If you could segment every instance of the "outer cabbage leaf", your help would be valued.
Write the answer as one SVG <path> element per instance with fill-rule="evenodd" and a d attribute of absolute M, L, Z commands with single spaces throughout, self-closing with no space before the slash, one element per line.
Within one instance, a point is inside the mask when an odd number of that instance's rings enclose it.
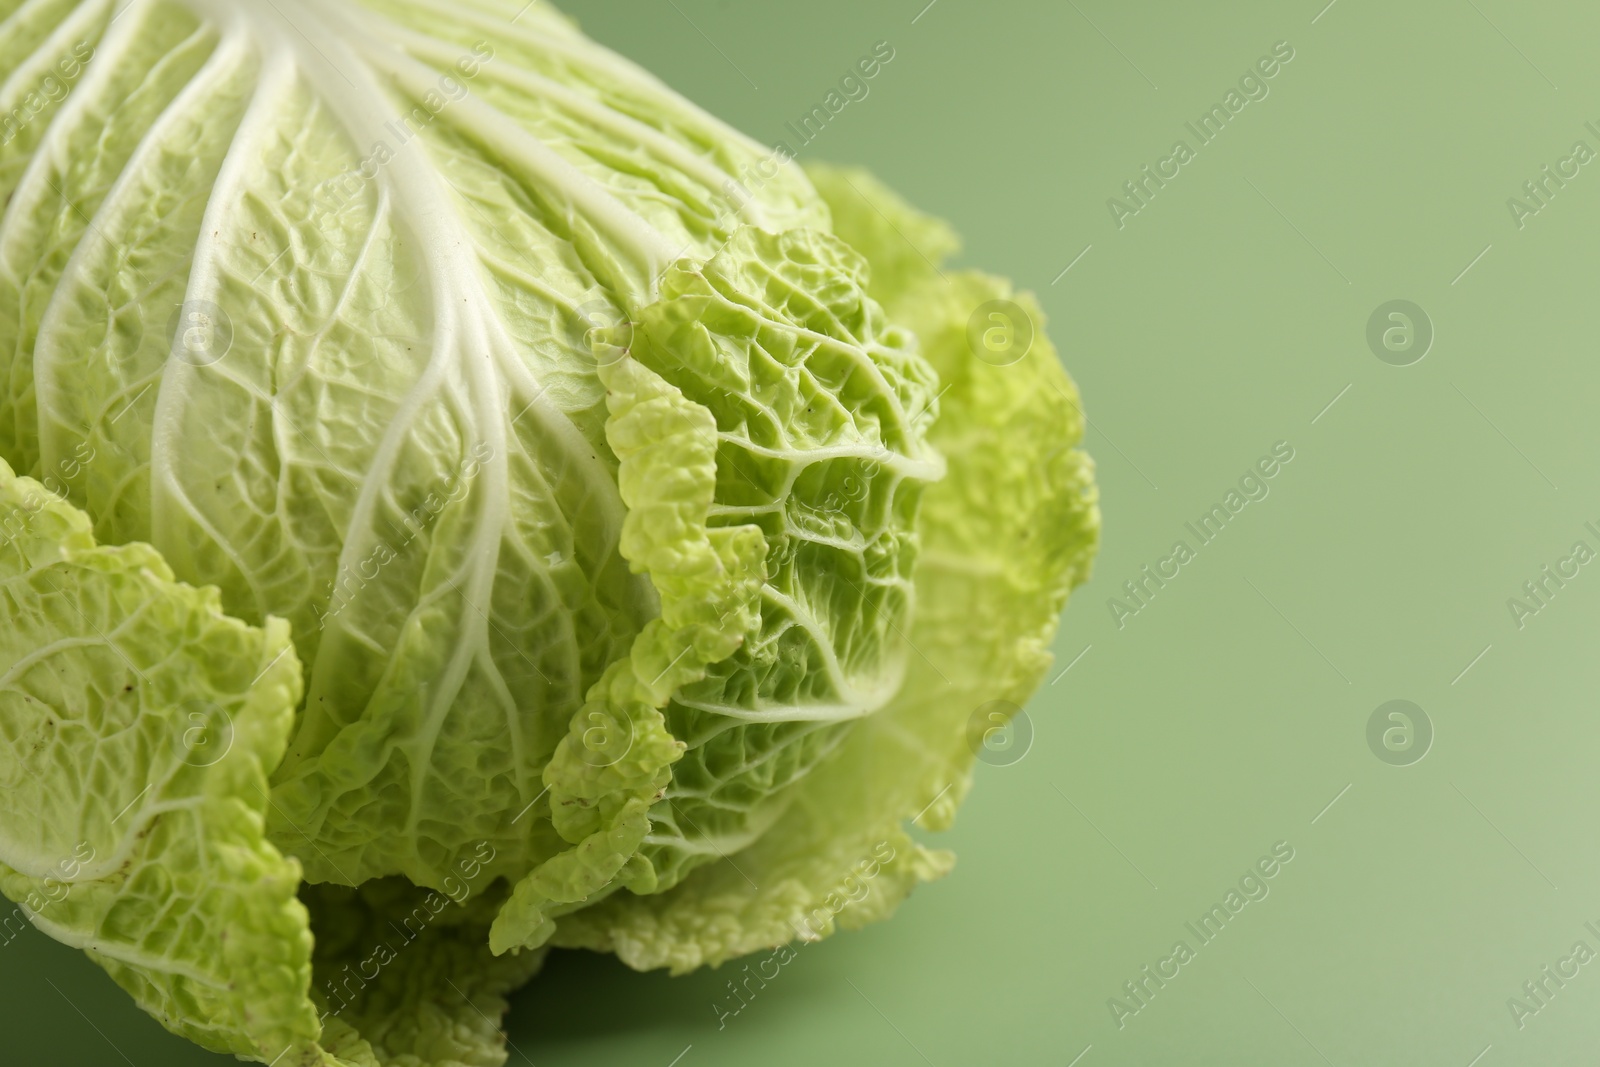
<path fill-rule="evenodd" d="M 930 262 L 918 271 L 905 254 L 906 240 L 949 233 L 946 228 L 917 214 L 861 173 L 812 172 L 834 206 L 839 234 L 876 262 L 893 264 L 884 287 L 869 286 L 897 320 L 914 327 L 945 388 L 929 439 L 948 457 L 949 475 L 923 494 L 915 583 L 918 608 L 909 636 L 914 650 L 904 683 L 888 707 L 857 725 L 835 754 L 796 787 L 791 807 L 754 845 L 694 872 L 674 889 L 652 897 L 621 893 L 560 920 L 554 944 L 612 951 L 637 968 L 670 967 L 675 973 L 801 938 L 814 938 L 884 917 L 920 882 L 948 871 L 952 856 L 924 848 L 905 833 L 908 820 L 933 830 L 947 827 L 971 779 L 974 713 L 994 701 L 1023 704 L 1047 670 L 1059 612 L 1071 588 L 1086 578 L 1097 543 L 1099 516 L 1091 462 L 1077 447 L 1084 426 L 1077 395 L 1044 335 L 1038 305 L 1004 281 L 971 272 L 942 278 Z M 1015 300 L 1039 326 L 1031 351 L 1017 363 L 998 368 L 976 358 L 967 343 L 967 323 L 975 309 L 990 299 Z M 870 212 L 849 200 L 871 194 Z"/>
<path fill-rule="evenodd" d="M 134 278 L 160 278 L 153 290 L 137 289 L 154 311 L 182 301 L 182 277 L 164 277 L 184 255 L 162 262 L 147 257 L 143 237 L 165 226 L 167 218 L 194 219 L 200 210 L 194 202 L 215 175 L 218 139 L 224 144 L 237 119 L 249 70 L 224 71 L 225 64 L 241 65 L 237 50 L 207 66 L 217 46 L 217 35 L 184 10 L 142 3 L 129 6 L 104 38 L 96 24 L 110 17 L 108 5 L 29 3 L 8 21 L 50 19 L 49 43 L 23 55 L 4 84 L 25 100 L 61 69 L 64 56 L 91 50 L 95 58 L 72 79 L 63 79 L 63 98 L 32 117 L 0 150 L 0 190 L 6 197 L 4 223 L 0 227 L 0 456 L 20 472 L 35 474 L 54 490 L 77 478 L 73 462 L 85 455 L 75 445 L 44 465 L 33 353 L 44 316 L 82 241 L 96 242 L 113 224 L 101 213 L 116 211 L 131 229 L 127 261 L 116 260 Z M 87 325 L 101 337 L 111 337 L 107 360 L 120 369 L 142 332 L 142 316 L 122 299 L 107 299 Z M 166 127 L 174 152 L 159 154 L 159 140 L 144 138 L 152 116 L 164 113 L 190 86 L 189 97 L 204 93 L 209 106 L 202 115 L 180 107 Z M 141 182 L 125 199 L 153 209 L 142 213 L 106 204 L 114 183 L 132 165 Z M 133 390 L 110 398 L 103 418 L 114 427 L 136 393 L 150 382 L 132 378 Z M 0 33 L 8 45 L 30 37 Z"/>
<path fill-rule="evenodd" d="M 942 459 L 923 441 L 922 428 L 936 415 L 935 376 L 917 352 L 915 338 L 890 323 L 864 290 L 866 263 L 844 243 L 814 230 L 771 234 L 746 228 L 703 268 L 678 267 L 663 283 L 663 299 L 641 314 L 630 354 L 700 400 L 717 419 L 718 447 L 713 525 L 748 523 L 760 529 L 768 549 L 759 624 L 737 651 L 676 693 L 667 711 L 669 727 L 688 747 L 662 802 L 652 810 L 652 831 L 640 863 L 650 864 L 650 878 L 630 885 L 635 891 L 661 891 L 697 865 L 739 850 L 766 830 L 788 802 L 788 789 L 837 746 L 857 721 L 880 710 L 899 686 L 910 651 L 904 637 L 915 607 L 911 578 L 917 547 L 915 528 L 922 487 L 942 474 Z"/>
<path fill-rule="evenodd" d="M 648 809 L 669 779 L 669 765 L 681 756 L 683 744 L 669 733 L 660 710 L 672 692 L 736 650 L 753 621 L 766 548 L 758 528 L 745 526 L 713 531 L 706 526 L 715 476 L 715 433 L 709 414 L 644 366 L 627 359 L 607 368 L 612 446 L 621 460 L 620 487 L 630 507 L 623 541 L 636 566 L 656 574 L 663 614 L 647 625 L 627 657 L 612 665 L 593 690 L 545 773 L 556 827 L 573 845 L 525 876 L 493 925 L 490 943 L 496 953 L 543 945 L 555 928 L 550 915 L 610 888 L 639 847 L 649 826 Z"/>
<path fill-rule="evenodd" d="M 960 238 L 946 221 L 911 208 L 900 196 L 865 169 L 813 164 L 805 172 L 830 208 L 834 232 L 867 257 L 871 265 L 867 287 L 872 296 L 890 308 L 898 321 L 920 329 L 918 303 L 904 304 L 907 295 L 945 278 L 939 267 L 960 250 Z"/>
<path fill-rule="evenodd" d="M 770 154 L 589 40 L 546 6 L 511 0 L 0 0 L 0 458 L 60 495 L 10 476 L 0 649 L 14 664 L 0 689 L 0 775 L 31 781 L 0 803 L 0 889 L 33 900 L 41 928 L 92 953 L 167 1025 L 211 1047 L 286 1063 L 474 1067 L 502 1062 L 495 1018 L 550 942 L 613 948 L 636 966 L 688 967 L 885 914 L 951 860 L 910 840 L 906 819 L 944 826 L 967 785 L 971 713 L 991 700 L 1023 701 L 1045 667 L 1057 611 L 1093 555 L 1098 517 L 1076 397 L 1041 332 L 1022 363 L 992 368 L 966 347 L 967 318 L 986 300 L 1013 300 L 1043 329 L 1036 304 L 985 275 L 937 273 L 956 238 L 862 174 L 783 167 L 752 190 L 738 182 Z M 381 930 L 446 897 L 470 866 L 475 889 L 354 989 Z M 165 750 L 169 732 L 206 738 L 211 706 L 233 715 L 233 750 L 211 765 Z M 303 868 L 321 945 L 314 960 L 295 887 Z M 846 909 L 838 890 L 847 877 L 869 888 Z"/>
<path fill-rule="evenodd" d="M 33 153 L 72 82 L 81 76 L 97 40 L 112 15 L 112 2 L 76 3 L 72 0 L 24 3 L 10 0 L 0 7 L 0 70 L 8 73 L 0 87 L 0 202 L 15 189 L 19 173 Z"/>
<path fill-rule="evenodd" d="M 570 844 L 554 826 L 543 774 L 592 689 L 660 611 L 655 591 L 620 552 L 624 517 L 602 383 L 587 335 L 655 301 L 662 271 L 681 255 L 704 260 L 743 226 L 827 225 L 827 210 L 795 167 L 733 202 L 733 178 L 767 153 L 582 35 L 544 6 L 427 2 L 228 4 L 162 0 L 100 1 L 32 0 L 3 14 L 1 101 L 18 99 L 64 62 L 74 75 L 0 150 L 0 179 L 10 200 L 0 232 L 0 455 L 88 512 L 103 544 L 152 543 L 181 580 L 219 587 L 226 611 L 247 622 L 289 619 L 309 692 L 285 761 L 275 772 L 269 836 L 301 860 L 311 881 L 353 884 L 395 873 L 434 887 L 483 840 L 495 845 L 495 875 L 515 879 L 553 859 Z"/>
<path fill-rule="evenodd" d="M 601 340 L 628 353 L 601 368 L 611 394 L 610 436 L 629 513 L 622 551 L 662 592 L 662 620 L 647 627 L 631 658 L 601 684 L 546 773 L 558 829 L 579 846 L 524 882 L 496 930 L 495 948 L 541 943 L 553 931 L 550 915 L 622 884 L 635 894 L 663 892 L 694 868 L 749 845 L 781 815 L 796 784 L 898 689 L 905 669 L 917 508 L 923 484 L 943 469 L 916 427 L 934 404 L 933 376 L 907 333 L 892 327 L 864 290 L 865 262 L 838 239 L 812 230 L 772 234 L 747 227 L 703 267 L 680 264 L 662 282 L 662 300 L 640 311 L 638 321 Z M 635 738 L 635 750 L 600 769 L 582 739 L 597 727 Z M 746 546 L 737 593 L 721 592 L 727 568 L 700 561 L 725 558 L 723 542 Z M 685 612 L 708 629 L 667 638 Z"/>
<path fill-rule="evenodd" d="M 305 911 L 295 897 L 300 868 L 263 839 L 267 773 L 283 751 L 301 689 L 299 667 L 281 619 L 255 629 L 222 614 L 216 592 L 180 585 L 149 546 L 97 547 L 83 514 L 0 464 L 0 591 L 6 624 L 0 631 L 0 886 L 43 932 L 86 952 L 169 1029 L 214 1050 L 267 1060 L 290 1050 L 286 1063 L 321 1064 L 318 1018 L 308 998 L 311 946 Z"/>
<path fill-rule="evenodd" d="M 85 951 L 165 1027 L 210 1049 L 283 1067 L 497 1067 L 504 1062 L 503 997 L 537 971 L 542 952 L 497 959 L 487 949 L 487 928 L 505 894 L 486 877 L 493 848 L 486 843 L 447 880 L 444 895 L 384 879 L 359 891 L 307 888 L 316 947 L 299 898 L 300 867 L 264 839 L 268 769 L 282 756 L 301 689 L 300 669 L 282 619 L 256 629 L 222 614 L 216 592 L 181 585 L 149 546 L 97 547 L 84 514 L 0 464 L 0 595 L 8 624 L 0 633 L 0 889 L 47 935 Z"/>

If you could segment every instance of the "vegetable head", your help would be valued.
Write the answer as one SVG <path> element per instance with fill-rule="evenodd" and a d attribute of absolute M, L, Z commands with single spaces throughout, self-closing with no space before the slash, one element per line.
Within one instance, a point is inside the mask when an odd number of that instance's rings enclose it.
<path fill-rule="evenodd" d="M 548 7 L 490 0 L 0 0 L 0 585 L 0 887 L 49 935 L 85 949 L 166 1026 L 210 1048 L 277 1064 L 500 1063 L 495 1017 L 551 944 L 611 950 L 633 966 L 686 969 L 883 916 L 952 860 L 911 840 L 905 824 L 945 827 L 968 784 L 974 711 L 1024 701 L 1039 680 L 1066 593 L 1087 575 L 1099 520 L 1076 394 L 1041 333 L 1038 306 L 997 278 L 938 268 L 956 240 L 863 173 L 786 164 L 579 34 Z M 986 342 L 989 314 L 1029 338 Z"/>

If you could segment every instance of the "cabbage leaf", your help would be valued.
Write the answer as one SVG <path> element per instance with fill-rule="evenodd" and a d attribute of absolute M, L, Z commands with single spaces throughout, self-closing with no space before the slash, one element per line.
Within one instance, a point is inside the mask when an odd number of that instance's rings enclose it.
<path fill-rule="evenodd" d="M 556 945 L 613 951 L 634 967 L 690 968 L 882 917 L 953 861 L 910 833 L 947 827 L 970 783 L 974 709 L 1024 703 L 1047 667 L 1058 615 L 1098 546 L 1098 507 L 1077 393 L 1049 344 L 1038 304 L 999 278 L 944 267 L 957 238 L 861 171 L 798 167 L 711 117 L 538 3 L 457 0 L 0 0 L 0 783 L 0 886 L 47 934 L 84 949 L 166 1027 L 210 1048 L 273 1064 L 442 1067 L 501 1064 L 505 999 Z M 1032 347 L 1005 367 L 981 359 L 967 335 L 975 311 L 999 300 L 1029 321 Z"/>

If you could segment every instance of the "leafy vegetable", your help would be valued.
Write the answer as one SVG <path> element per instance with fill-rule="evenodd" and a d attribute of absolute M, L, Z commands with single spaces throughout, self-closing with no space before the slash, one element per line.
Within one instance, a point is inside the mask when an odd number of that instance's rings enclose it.
<path fill-rule="evenodd" d="M 956 238 L 861 172 L 783 165 L 753 189 L 738 181 L 772 156 L 578 33 L 549 8 L 481 0 L 0 0 L 0 784 L 0 889 L 50 935 L 86 950 L 167 1027 L 210 1048 L 274 1064 L 415 1067 L 504 1062 L 496 1020 L 552 944 L 612 950 L 633 966 L 688 969 L 883 916 L 952 860 L 911 840 L 905 824 L 946 827 L 970 780 L 969 720 L 993 700 L 1021 704 L 1038 683 L 1066 594 L 1088 575 L 1099 518 L 1076 393 L 1043 335 L 1040 309 L 1000 279 L 940 269 Z M 972 343 L 968 324 L 988 306 L 1010 307 L 1033 341 L 1002 362 Z M 855 870 L 867 888 L 846 908 L 836 889 Z"/>

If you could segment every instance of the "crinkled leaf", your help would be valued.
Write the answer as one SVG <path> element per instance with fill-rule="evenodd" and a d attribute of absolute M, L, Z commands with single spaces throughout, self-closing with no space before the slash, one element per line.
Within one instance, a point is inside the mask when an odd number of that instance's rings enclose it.
<path fill-rule="evenodd" d="M 504 1062 L 503 997 L 535 973 L 542 953 L 496 958 L 488 950 L 486 930 L 505 893 L 487 876 L 494 849 L 486 841 L 446 879 L 443 894 L 390 879 L 355 890 L 308 886 L 315 951 L 305 907 L 296 896 L 300 868 L 264 839 L 268 770 L 282 755 L 301 688 L 300 667 L 281 619 L 256 629 L 222 614 L 216 592 L 181 585 L 149 546 L 97 547 L 84 514 L 0 465 L 0 603 L 8 623 L 0 638 L 0 887 L 50 937 L 85 950 L 166 1027 L 214 1051 L 294 1067 L 497 1067 Z"/>
<path fill-rule="evenodd" d="M 920 526 L 922 547 L 915 571 L 917 608 L 905 681 L 887 708 L 857 725 L 835 753 L 796 788 L 790 808 L 756 843 L 736 854 L 695 871 L 671 891 L 651 897 L 622 893 L 562 919 L 554 943 L 613 951 L 636 968 L 668 967 L 677 972 L 884 917 L 919 883 L 948 871 L 952 857 L 914 843 L 904 829 L 911 819 L 932 830 L 947 827 L 968 785 L 975 752 L 974 715 L 1025 702 L 1047 670 L 1059 613 L 1070 589 L 1085 579 L 1097 544 L 1099 515 L 1090 459 L 1077 448 L 1084 427 L 1076 393 L 1045 337 L 1038 305 L 1000 280 L 969 272 L 945 281 L 930 267 L 902 275 L 882 291 L 894 318 L 914 327 L 944 386 L 940 416 L 928 435 L 949 461 L 948 477 L 924 491 Z M 994 299 L 1013 300 L 1039 327 L 1031 352 L 1014 364 L 996 367 L 975 357 L 967 341 L 967 322 L 979 305 Z M 841 232 L 876 263 L 883 242 L 932 228 L 898 201 L 879 205 L 899 222 L 885 231 Z"/>
<path fill-rule="evenodd" d="M 754 622 L 766 548 L 758 528 L 747 526 L 711 530 L 707 525 L 716 471 L 716 437 L 709 413 L 641 364 L 627 358 L 603 368 L 612 413 L 607 432 L 620 461 L 619 486 L 630 511 L 623 532 L 624 550 L 637 568 L 651 572 L 661 597 L 662 615 L 648 623 L 627 657 L 614 664 L 593 690 L 545 773 L 555 825 L 572 845 L 522 879 L 495 923 L 490 941 L 496 952 L 542 945 L 554 930 L 551 914 L 609 888 L 639 847 L 648 828 L 648 810 L 668 781 L 670 764 L 681 756 L 684 745 L 669 732 L 660 710 L 674 689 L 703 675 L 707 666 L 732 654 Z"/>
<path fill-rule="evenodd" d="M 299 665 L 281 619 L 255 629 L 222 614 L 216 592 L 181 585 L 149 546 L 96 547 L 85 515 L 0 464 L 0 607 L 7 624 L 0 628 L 0 887 L 47 935 L 85 950 L 166 1027 L 211 1049 L 267 1060 L 291 1049 L 284 1063 L 320 1064 L 317 1017 L 308 998 L 311 943 L 304 910 L 295 897 L 300 868 L 263 839 L 267 773 L 283 751 L 301 689 Z"/>
<path fill-rule="evenodd" d="M 613 875 L 634 894 L 663 892 L 695 867 L 747 846 L 780 817 L 796 784 L 841 743 L 858 720 L 876 713 L 900 686 L 909 650 L 903 636 L 912 616 L 917 504 L 924 484 L 943 469 L 920 430 L 934 416 L 934 378 L 908 334 L 891 326 L 864 290 L 865 261 L 830 235 L 804 230 L 775 235 L 747 227 L 703 267 L 679 265 L 662 282 L 662 298 L 607 340 L 626 344 L 629 355 L 602 370 L 612 394 L 611 440 L 630 512 L 622 550 L 662 594 L 663 626 L 650 630 L 602 697 L 633 715 L 609 713 L 644 738 L 681 738 L 683 761 L 630 789 L 591 788 L 576 798 L 564 779 L 586 724 L 580 720 L 547 775 L 558 820 L 590 835 L 557 866 L 567 881 L 541 891 L 551 904 L 575 903 L 611 887 Z M 726 598 L 704 588 L 703 576 L 722 573 L 697 561 L 732 536 L 764 557 L 746 573 L 760 584 L 759 602 L 721 619 Z M 715 647 L 677 637 L 663 646 L 656 641 L 684 610 L 718 614 Z M 694 485 L 693 508 L 657 515 L 637 493 Z M 550 933 L 550 907 L 522 943 L 538 943 Z M 646 700 L 634 695 L 652 674 L 663 677 Z M 650 435 L 637 435 L 641 410 L 651 412 Z M 624 763 L 583 779 L 616 778 Z M 641 408 L 636 395 L 642 382 L 654 407 Z M 511 944 L 508 917 L 496 946 Z"/>
<path fill-rule="evenodd" d="M 218 586 L 227 611 L 246 622 L 285 617 L 307 672 L 308 699 L 275 782 L 269 836 L 303 862 L 309 880 L 353 884 L 394 873 L 434 886 L 481 840 L 495 843 L 497 874 L 514 880 L 561 852 L 542 774 L 589 692 L 660 611 L 648 579 L 632 575 L 619 547 L 625 510 L 604 428 L 606 398 L 587 335 L 655 300 L 658 274 L 678 256 L 706 257 L 743 225 L 826 224 L 826 211 L 796 167 L 732 201 L 733 178 L 767 153 L 574 30 L 550 9 L 401 1 L 223 7 L 167 0 L 121 4 L 33 0 L 2 15 L 0 102 L 16 98 L 52 69 L 74 73 L 0 150 L 0 180 L 11 201 L 0 234 L 0 454 L 85 509 L 104 543 L 151 542 L 182 580 Z"/>
<path fill-rule="evenodd" d="M 491 1020 L 552 935 L 677 968 L 882 915 L 950 860 L 909 840 L 905 819 L 942 826 L 965 788 L 975 704 L 1024 700 L 1044 666 L 1056 611 L 1092 555 L 1098 521 L 1075 395 L 1041 333 L 1022 363 L 990 367 L 967 347 L 967 322 L 981 303 L 1003 299 L 1042 330 L 1037 306 L 994 279 L 935 270 L 956 239 L 860 172 L 800 173 L 589 40 L 546 6 L 511 0 L 374 0 L 221 5 L 197 0 L 0 0 L 0 457 L 70 501 L 23 511 L 29 546 L 2 616 L 17 643 L 41 627 L 69 634 L 63 603 L 106 632 L 38 645 L 74 668 L 47 679 L 13 648 L 48 729 L 83 718 L 84 736 L 39 740 L 34 705 L 0 719 L 17 761 L 60 759 L 56 775 L 18 791 L 0 830 L 17 893 L 42 890 L 63 845 L 141 861 L 112 871 L 73 860 L 80 889 L 37 909 L 47 930 L 88 948 L 169 1025 L 209 1045 L 260 1057 L 280 1037 L 299 1063 L 486 1065 L 503 1056 Z M 321 889 L 310 891 L 325 932 L 319 975 L 366 959 L 354 941 L 472 869 L 484 889 L 317 1027 L 295 860 Z M 150 735 L 183 723 L 189 699 L 218 701 L 246 723 L 228 761 L 172 767 Z M 171 690 L 156 702 L 106 655 L 132 637 L 171 656 L 125 664 Z M 116 766 L 87 741 L 123 715 Z M 59 604 L 36 581 L 71 574 Z M 837 908 L 844 877 L 869 887 Z"/>
<path fill-rule="evenodd" d="M 891 325 L 864 290 L 866 264 L 852 249 L 827 234 L 804 230 L 775 235 L 747 228 L 702 268 L 678 267 L 663 282 L 663 299 L 643 312 L 633 329 L 631 354 L 703 404 L 717 421 L 717 478 L 712 525 L 749 523 L 761 530 L 768 551 L 759 625 L 734 653 L 675 694 L 666 712 L 670 729 L 688 745 L 662 803 L 653 808 L 650 838 L 638 863 L 649 864 L 655 890 L 667 888 L 695 866 L 738 850 L 764 832 L 788 802 L 788 789 L 837 746 L 857 721 L 878 711 L 898 687 L 910 652 L 904 637 L 915 607 L 910 578 L 916 555 L 916 517 L 922 487 L 942 472 L 941 460 L 922 440 L 937 411 L 935 379 L 909 334 Z"/>
<path fill-rule="evenodd" d="M 867 170 L 818 164 L 807 167 L 806 173 L 831 210 L 834 232 L 869 259 L 871 266 L 868 289 L 875 299 L 892 306 L 900 296 L 939 277 L 937 266 L 960 250 L 960 238 L 945 221 L 916 210 Z M 914 319 L 895 316 L 908 326 L 921 327 Z"/>

